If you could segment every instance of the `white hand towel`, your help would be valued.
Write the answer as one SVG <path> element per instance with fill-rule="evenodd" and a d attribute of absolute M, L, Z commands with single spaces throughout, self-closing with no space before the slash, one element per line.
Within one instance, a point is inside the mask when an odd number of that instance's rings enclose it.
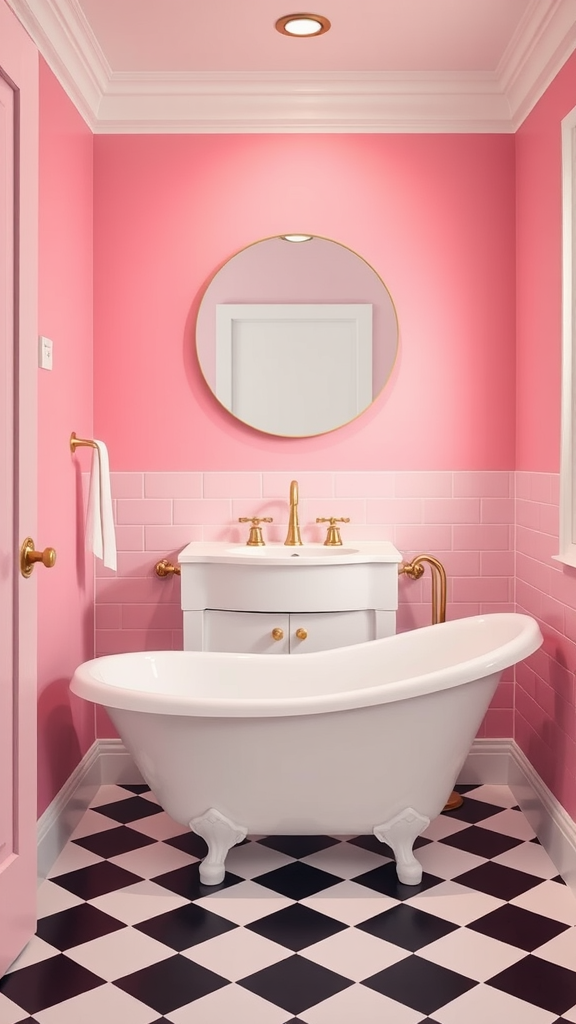
<path fill-rule="evenodd" d="M 86 546 L 108 567 L 116 571 L 117 565 L 117 557 L 111 491 L 108 451 L 103 441 L 95 441 L 89 487 L 86 526 Z"/>

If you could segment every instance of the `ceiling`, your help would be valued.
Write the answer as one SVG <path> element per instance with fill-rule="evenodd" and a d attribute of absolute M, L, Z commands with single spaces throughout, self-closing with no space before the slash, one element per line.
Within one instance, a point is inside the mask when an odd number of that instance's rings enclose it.
<path fill-rule="evenodd" d="M 280 0 L 96 0 L 6 0 L 94 132 L 214 132 L 343 131 L 347 132 L 436 131 L 514 132 L 576 46 L 576 5 L 574 0 L 353 0 L 316 0 L 309 10 L 330 18 L 331 31 L 316 38 L 291 38 L 274 31 L 275 20 L 302 8 Z"/>

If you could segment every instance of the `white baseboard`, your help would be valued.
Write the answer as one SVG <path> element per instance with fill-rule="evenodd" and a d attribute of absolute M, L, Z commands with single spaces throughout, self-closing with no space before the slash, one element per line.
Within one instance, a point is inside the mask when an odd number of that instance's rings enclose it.
<path fill-rule="evenodd" d="M 45 878 L 68 841 L 101 785 L 111 783 L 122 784 L 139 783 L 143 779 L 120 739 L 102 739 L 94 742 L 64 785 L 37 822 L 37 871 L 40 882 Z"/>
<path fill-rule="evenodd" d="M 537 836 L 566 882 L 576 895 L 576 825 L 539 776 L 513 739 L 476 739 L 457 781 L 462 784 L 508 785 Z M 38 821 L 38 874 L 40 879 L 45 878 L 85 812 L 100 785 L 111 784 L 138 784 L 143 779 L 120 739 L 102 739 L 96 741 Z"/>

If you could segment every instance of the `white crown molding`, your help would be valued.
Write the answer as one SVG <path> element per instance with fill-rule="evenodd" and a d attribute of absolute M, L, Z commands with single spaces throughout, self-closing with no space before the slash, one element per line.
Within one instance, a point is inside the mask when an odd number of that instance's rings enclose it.
<path fill-rule="evenodd" d="M 336 76 L 332 74 L 128 74 L 113 74 L 76 0 L 6 0 L 90 128 L 96 133 L 188 133 L 344 132 L 357 133 L 410 132 L 514 132 L 576 46 L 574 0 L 552 0 L 544 12 L 541 0 L 530 0 L 525 16 L 495 75 L 415 75 L 352 73 Z"/>

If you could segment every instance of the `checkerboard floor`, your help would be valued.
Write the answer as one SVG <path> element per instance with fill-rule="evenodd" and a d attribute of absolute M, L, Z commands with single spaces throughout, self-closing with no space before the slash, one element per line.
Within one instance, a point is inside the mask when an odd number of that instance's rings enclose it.
<path fill-rule="evenodd" d="M 247 1024 L 416 1024 L 551 1024 L 558 1021 L 576 1022 L 576 899 L 565 885 L 505 786 L 459 787 L 466 797 L 462 808 L 439 816 L 414 846 L 425 871 L 420 886 L 398 884 L 390 850 L 371 836 L 253 836 L 228 853 L 224 883 L 208 888 L 199 882 L 198 865 L 206 850 L 203 840 L 175 824 L 160 808 L 146 786 L 103 786 L 38 893 L 39 917 L 37 934 L 0 982 L 0 1024 L 104 1024 L 160 1024 L 220 1024 L 229 1020 Z"/>

